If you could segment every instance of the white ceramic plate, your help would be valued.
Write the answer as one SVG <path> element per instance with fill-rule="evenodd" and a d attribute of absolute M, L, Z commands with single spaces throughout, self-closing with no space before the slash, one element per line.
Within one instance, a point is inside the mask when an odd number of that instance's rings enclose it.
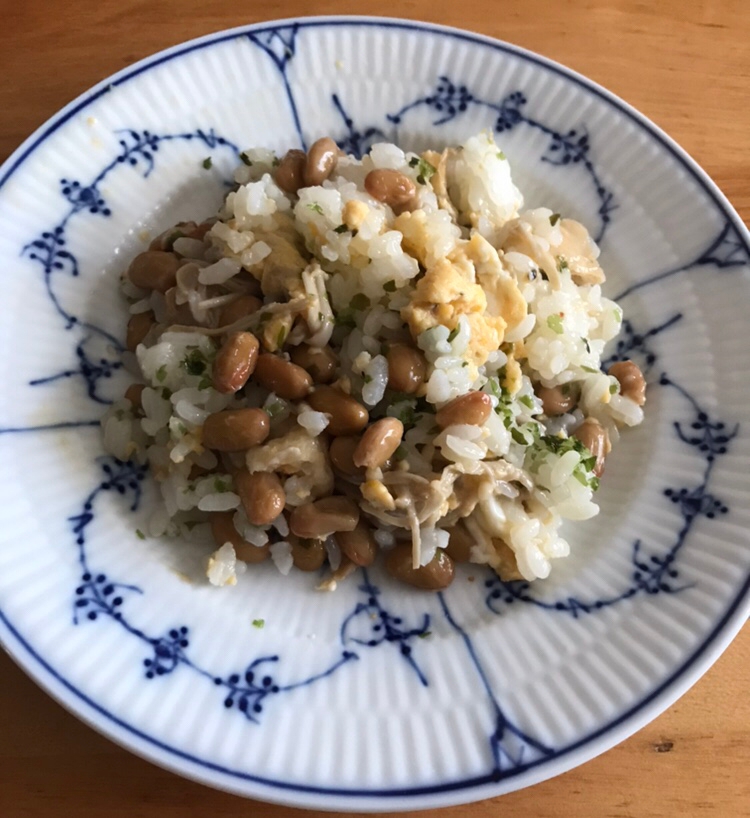
<path fill-rule="evenodd" d="M 750 284 L 748 231 L 714 185 L 679 148 L 633 109 L 578 75 L 525 51 L 475 35 L 411 22 L 329 18 L 281 22 L 219 33 L 161 53 L 105 81 L 60 112 L 13 155 L 0 172 L 0 383 L 0 531 L 0 636 L 7 650 L 42 686 L 84 720 L 128 748 L 176 772 L 233 792 L 296 805 L 361 810 L 424 808 L 489 797 L 542 780 L 589 759 L 635 731 L 681 695 L 717 657 L 748 615 L 750 421 L 746 337 Z M 446 593 L 431 596 L 392 584 L 376 571 L 356 576 L 333 595 L 315 593 L 310 576 L 280 577 L 270 564 L 248 572 L 234 589 L 187 583 L 198 557 L 189 547 L 137 538 L 147 512 L 148 482 L 137 469 L 102 458 L 96 422 L 107 400 L 122 388 L 118 351 L 126 316 L 116 286 L 117 273 L 148 237 L 181 218 L 208 216 L 219 202 L 240 148 L 261 144 L 281 150 L 331 133 L 346 150 L 360 150 L 384 136 L 410 148 L 454 142 L 483 128 L 494 129 L 530 205 L 544 204 L 584 221 L 601 243 L 609 295 L 620 298 L 628 320 L 617 351 L 641 362 L 650 379 L 646 423 L 626 436 L 608 463 L 598 519 L 567 532 L 575 553 L 545 583 L 504 585 L 479 568 L 464 569 Z"/>

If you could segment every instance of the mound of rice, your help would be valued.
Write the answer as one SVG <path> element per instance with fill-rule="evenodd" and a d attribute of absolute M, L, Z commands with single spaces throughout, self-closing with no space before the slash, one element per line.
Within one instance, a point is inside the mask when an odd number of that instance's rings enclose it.
<path fill-rule="evenodd" d="M 544 578 L 571 547 L 558 533 L 563 519 L 583 521 L 599 513 L 594 497 L 604 455 L 623 427 L 642 422 L 642 400 L 600 367 L 605 344 L 620 332 L 621 308 L 603 295 L 598 249 L 582 225 L 544 208 L 523 211 L 523 197 L 512 181 L 510 164 L 489 133 L 482 133 L 445 152 L 405 153 L 394 144 L 377 144 L 362 158 L 341 154 L 322 183 L 287 192 L 277 184 L 279 158 L 264 148 L 246 151 L 218 217 L 201 225 L 179 225 L 153 245 L 174 255 L 179 262 L 174 284 L 167 291 L 136 287 L 127 274 L 122 280 L 132 315 L 152 318 L 129 363 L 144 385 L 139 398 L 118 400 L 102 418 L 105 446 L 116 458 L 148 461 L 165 503 L 152 519 L 149 533 L 202 540 L 211 554 L 208 575 L 213 584 L 234 584 L 238 554 L 229 542 L 213 542 L 209 523 L 213 514 L 231 512 L 237 534 L 251 547 L 266 549 L 282 574 L 293 568 L 293 543 L 287 519 L 295 508 L 331 493 L 358 498 L 362 516 L 382 551 L 405 539 L 412 544 L 415 565 L 425 566 L 450 549 L 457 526 L 471 537 L 470 561 L 491 565 L 504 580 Z M 287 359 L 300 343 L 335 353 L 334 386 L 367 409 L 370 423 L 387 416 L 401 420 L 405 432 L 394 456 L 382 468 L 370 469 L 362 480 L 331 469 L 329 416 L 302 400 L 283 399 L 251 377 L 239 391 L 224 394 L 214 388 L 211 368 L 226 331 L 254 332 L 263 350 Z M 211 414 L 246 407 L 263 408 L 271 422 L 268 441 L 245 452 L 221 453 L 204 447 L 202 427 Z M 286 507 L 272 523 L 258 527 L 249 522 L 233 480 L 239 470 L 275 472 L 284 487 Z M 418 389 L 409 395 L 389 387 L 388 349 L 402 343 L 421 353 L 426 368 Z M 440 428 L 435 414 L 456 399 L 475 391 L 488 395 L 493 409 L 482 423 L 458 422 Z M 397 172 L 410 181 L 415 192 L 406 206 L 392 206 L 368 193 L 367 176 L 380 168 Z M 250 293 L 263 305 L 227 328 L 221 324 L 222 309 Z M 575 435 L 584 422 L 596 422 L 603 448 L 598 459 Z M 336 537 L 326 536 L 327 564 L 341 571 Z M 550 411 L 545 396 L 551 393 L 568 400 L 564 411 Z"/>

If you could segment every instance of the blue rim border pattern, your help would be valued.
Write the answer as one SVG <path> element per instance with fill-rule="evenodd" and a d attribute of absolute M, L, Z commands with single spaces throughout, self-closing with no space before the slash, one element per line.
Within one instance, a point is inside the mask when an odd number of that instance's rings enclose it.
<path fill-rule="evenodd" d="M 675 158 L 735 227 L 750 253 L 750 243 L 745 226 L 718 188 L 684 151 L 656 126 L 630 106 L 592 81 L 567 68 L 524 49 L 485 36 L 438 25 L 384 18 L 353 17 L 305 18 L 297 20 L 280 20 L 221 31 L 166 50 L 114 75 L 69 104 L 50 124 L 43 125 L 7 160 L 0 182 L 0 189 L 39 146 L 74 116 L 116 87 L 159 65 L 193 52 L 252 33 L 259 34 L 291 24 L 306 28 L 355 26 L 425 32 L 479 45 L 523 59 L 575 83 L 594 95 L 642 128 Z M 169 745 L 139 730 L 98 704 L 69 682 L 39 655 L 17 630 L 0 609 L 0 621 L 19 644 L 56 682 L 99 714 L 134 736 L 163 751 L 204 768 L 237 778 L 288 791 L 339 796 L 417 796 L 443 793 L 496 783 L 491 773 L 436 785 L 385 789 L 345 789 L 313 786 L 264 778 L 204 760 Z M 730 621 L 739 613 L 741 605 L 750 592 L 749 575 L 737 595 L 705 640 L 663 683 L 621 715 L 584 737 L 544 757 L 505 772 L 504 781 L 570 754 L 631 720 L 658 698 L 676 681 L 682 678 L 711 647 Z M 24 667 L 60 702 L 58 693 L 22 663 Z M 76 714 L 97 728 L 85 714 Z M 741 625 L 742 617 L 738 615 L 736 624 Z"/>

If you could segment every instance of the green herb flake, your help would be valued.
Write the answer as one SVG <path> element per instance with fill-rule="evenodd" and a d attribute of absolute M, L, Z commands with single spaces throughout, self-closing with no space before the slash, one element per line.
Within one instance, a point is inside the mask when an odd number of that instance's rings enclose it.
<path fill-rule="evenodd" d="M 463 360 L 461 365 L 463 369 L 464 368 L 465 368 L 469 366 L 469 365 L 468 361 Z"/>
<path fill-rule="evenodd" d="M 599 374 L 600 370 L 587 366 L 583 365 L 582 364 L 581 369 L 584 371 L 588 373 L 595 374 Z"/>
<path fill-rule="evenodd" d="M 252 622 L 253 627 L 260 629 L 264 628 L 265 623 L 265 619 L 254 619 Z"/>
<path fill-rule="evenodd" d="M 370 307 L 370 303 L 369 298 L 362 293 L 357 293 L 351 300 L 350 307 L 355 310 L 364 310 Z"/>
<path fill-rule="evenodd" d="M 392 293 L 396 291 L 396 282 L 393 280 L 389 280 L 383 284 L 383 288 L 385 292 Z"/>
<path fill-rule="evenodd" d="M 610 394 L 613 395 L 618 393 L 619 389 L 618 385 L 615 383 L 611 383 L 609 389 Z"/>
<path fill-rule="evenodd" d="M 569 269 L 568 262 L 564 256 L 557 256 L 557 270 L 561 273 L 565 270 Z"/>
<path fill-rule="evenodd" d="M 623 314 L 621 309 L 619 308 L 614 308 L 613 312 L 615 319 L 618 323 L 622 321 Z"/>
<path fill-rule="evenodd" d="M 275 418 L 277 416 L 283 412 L 284 407 L 281 402 L 275 402 L 268 405 L 264 406 L 264 409 L 271 419 Z"/>
<path fill-rule="evenodd" d="M 241 152 L 240 154 L 240 158 L 243 163 L 247 166 L 252 166 L 253 163 L 245 152 Z"/>
<path fill-rule="evenodd" d="M 363 379 L 364 383 L 367 384 L 371 383 L 373 379 L 371 378 L 373 377 L 368 374 L 364 374 Z"/>
<path fill-rule="evenodd" d="M 532 398 L 528 395 L 524 395 L 519 398 L 519 402 L 526 406 L 527 408 L 532 409 L 534 408 L 534 403 Z"/>
<path fill-rule="evenodd" d="M 145 540 L 146 538 L 145 534 L 139 529 L 136 529 L 135 532 L 136 536 L 141 540 Z"/>
<path fill-rule="evenodd" d="M 548 316 L 546 324 L 551 330 L 557 334 L 563 334 L 563 321 L 561 316 L 557 314 L 555 314 Z"/>
<path fill-rule="evenodd" d="M 519 429 L 515 428 L 510 429 L 511 436 L 515 442 L 521 445 L 528 446 L 529 442 L 524 435 Z"/>
<path fill-rule="evenodd" d="M 589 342 L 585 337 L 581 337 L 582 342 L 583 342 L 586 349 L 587 353 L 591 354 L 591 350 Z"/>
<path fill-rule="evenodd" d="M 453 341 L 457 336 L 459 334 L 460 328 L 458 325 L 452 329 L 449 334 L 447 340 L 449 343 Z"/>
<path fill-rule="evenodd" d="M 549 221 L 551 226 L 555 226 L 559 221 L 561 217 L 560 213 L 554 213 L 549 217 Z"/>
<path fill-rule="evenodd" d="M 225 493 L 231 491 L 231 485 L 227 482 L 218 477 L 214 479 L 213 486 L 215 492 L 220 493 Z"/>
<path fill-rule="evenodd" d="M 287 330 L 285 327 L 281 327 L 278 333 L 276 341 L 277 341 L 277 347 L 280 349 L 283 345 L 286 339 L 287 335 Z"/>
<path fill-rule="evenodd" d="M 317 202 L 307 203 L 307 208 L 321 215 L 324 213 L 322 206 Z"/>
<path fill-rule="evenodd" d="M 507 158 L 503 151 L 497 151 L 496 156 L 499 160 L 503 161 L 507 159 Z"/>
<path fill-rule="evenodd" d="M 167 248 L 171 249 L 175 241 L 180 238 L 185 237 L 185 233 L 178 229 L 171 233 L 166 242 Z"/>
<path fill-rule="evenodd" d="M 591 489 L 595 492 L 599 490 L 600 484 L 600 480 L 596 477 L 592 477 L 589 481 L 589 485 Z"/>
<path fill-rule="evenodd" d="M 209 388 L 213 385 L 211 379 L 207 377 L 203 377 L 198 385 L 198 390 L 204 390 Z"/>
<path fill-rule="evenodd" d="M 348 232 L 348 228 L 346 224 L 342 224 L 335 228 L 334 229 L 333 233 L 334 232 L 338 234 L 342 234 Z"/>
<path fill-rule="evenodd" d="M 205 158 L 202 163 L 202 167 L 207 170 L 209 170 L 212 166 L 212 159 L 209 155 L 209 157 Z"/>
<path fill-rule="evenodd" d="M 172 391 L 168 388 L 164 387 L 161 391 L 161 396 L 164 400 L 168 400 L 170 399 L 172 395 Z"/>
<path fill-rule="evenodd" d="M 163 383 L 167 376 L 167 369 L 166 365 L 162 365 L 156 370 L 155 376 L 158 382 Z"/>
<path fill-rule="evenodd" d="M 204 354 L 200 349 L 194 348 L 182 360 L 181 365 L 189 374 L 197 377 L 205 373 L 207 366 L 207 361 Z"/>
<path fill-rule="evenodd" d="M 420 158 L 418 161 L 416 166 L 418 170 L 417 181 L 420 185 L 425 185 L 430 178 L 436 173 L 436 168 L 430 163 L 425 160 Z"/>
<path fill-rule="evenodd" d="M 424 632 L 418 634 L 419 639 L 425 639 L 429 638 L 432 634 L 431 631 L 422 631 Z"/>
<path fill-rule="evenodd" d="M 334 318 L 334 322 L 336 326 L 343 326 L 352 329 L 356 327 L 356 322 L 353 313 L 351 309 L 343 309 L 336 314 Z"/>

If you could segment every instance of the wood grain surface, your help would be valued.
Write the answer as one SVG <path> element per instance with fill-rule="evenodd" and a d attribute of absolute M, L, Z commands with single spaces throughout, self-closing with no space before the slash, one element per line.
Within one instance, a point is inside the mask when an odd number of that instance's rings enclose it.
<path fill-rule="evenodd" d="M 463 27 L 518 44 L 561 62 L 594 79 L 638 108 L 675 138 L 714 178 L 747 223 L 750 211 L 750 4 L 747 0 L 574 1 L 522 0 L 403 0 L 398 5 L 376 0 L 364 5 L 322 0 L 313 6 L 300 0 L 230 3 L 225 0 L 0 0 L 0 161 L 59 108 L 100 79 L 160 49 L 222 28 L 275 18 L 334 13 L 388 14 Z M 750 630 L 746 627 L 720 660 L 689 693 L 661 717 L 616 748 L 573 771 L 530 789 L 492 800 L 433 812 L 441 818 L 516 818 L 653 818 L 660 817 L 742 818 L 750 815 L 750 699 L 747 684 L 750 661 Z M 0 817 L 5 818 L 93 817 L 171 818 L 305 815 L 297 810 L 247 801 L 183 780 L 127 753 L 80 723 L 33 685 L 4 654 L 0 654 Z"/>

